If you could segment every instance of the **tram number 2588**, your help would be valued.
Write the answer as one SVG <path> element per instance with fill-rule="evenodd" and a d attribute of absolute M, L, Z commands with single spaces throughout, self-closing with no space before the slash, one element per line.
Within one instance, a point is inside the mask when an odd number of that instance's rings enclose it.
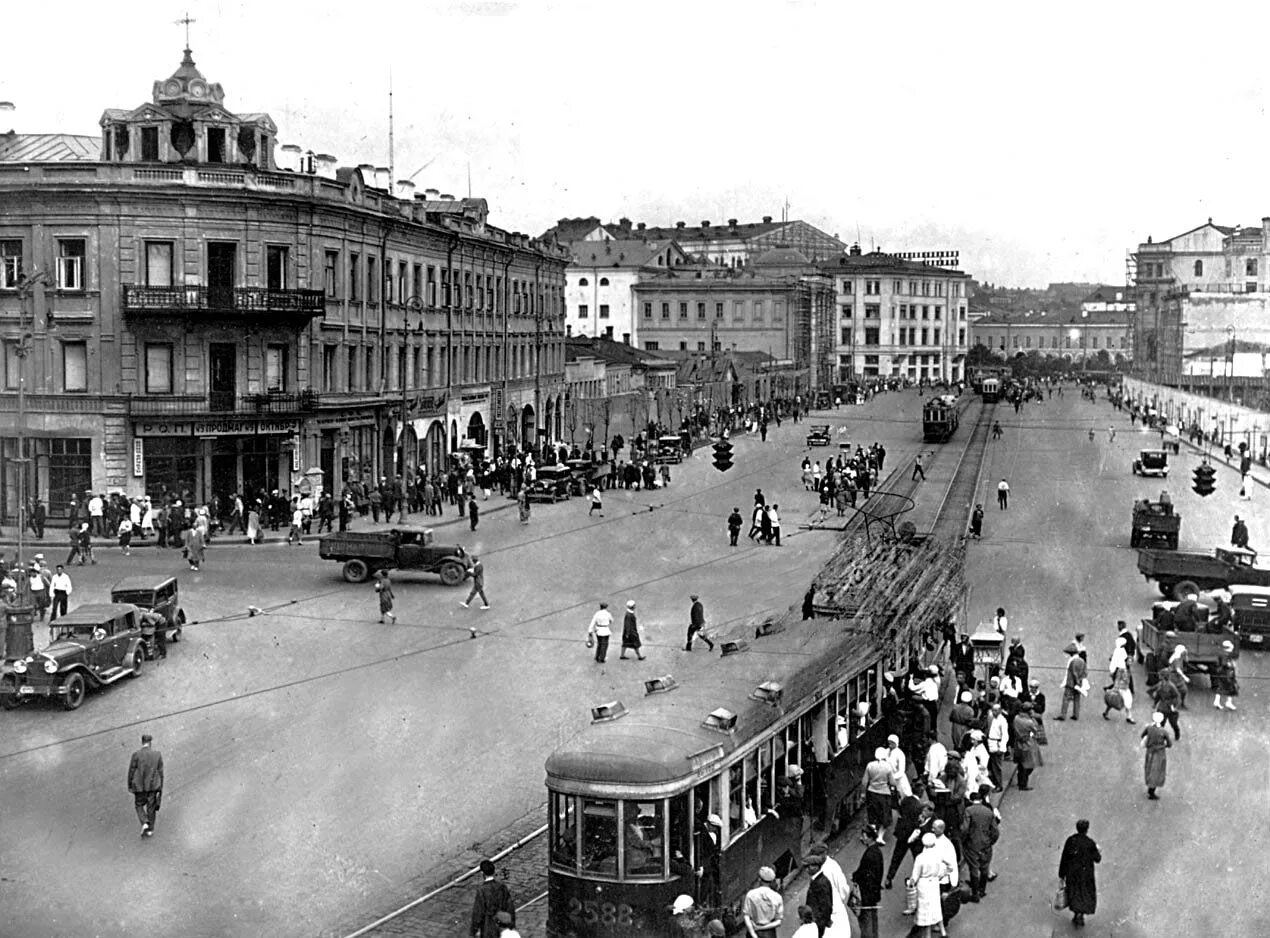
<path fill-rule="evenodd" d="M 603 928 L 630 928 L 634 926 L 634 911 L 631 906 L 624 903 L 619 904 L 572 898 L 569 903 L 569 915 L 575 922 L 593 925 L 599 925 Z"/>

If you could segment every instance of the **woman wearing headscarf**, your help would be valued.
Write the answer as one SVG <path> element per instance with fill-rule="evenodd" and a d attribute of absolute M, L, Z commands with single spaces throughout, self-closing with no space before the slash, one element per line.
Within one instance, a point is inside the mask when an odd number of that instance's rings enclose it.
<path fill-rule="evenodd" d="M 1145 751 L 1144 773 L 1148 799 L 1159 800 L 1155 790 L 1165 785 L 1167 764 L 1167 750 L 1172 744 L 1168 731 L 1164 728 L 1165 714 L 1158 712 L 1152 713 L 1152 724 L 1142 731 L 1142 745 Z"/>
<path fill-rule="evenodd" d="M 925 938 L 929 938 L 936 934 L 942 936 L 946 934 L 944 930 L 940 889 L 940 878 L 945 875 L 944 862 L 939 851 L 935 849 L 937 839 L 934 833 L 926 832 L 921 839 L 923 849 L 914 862 L 910 877 L 916 888 L 917 902 L 914 923 Z"/>

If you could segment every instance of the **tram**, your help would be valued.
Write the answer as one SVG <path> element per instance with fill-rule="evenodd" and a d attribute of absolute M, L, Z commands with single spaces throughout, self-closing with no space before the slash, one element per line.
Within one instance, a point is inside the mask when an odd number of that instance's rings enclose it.
<path fill-rule="evenodd" d="M 884 655 L 877 638 L 846 630 L 842 621 L 820 619 L 753 640 L 760 653 L 726 654 L 703 674 L 679 686 L 670 678 L 646 682 L 646 695 L 627 711 L 619 701 L 593 709 L 593 723 L 548 758 L 548 938 L 639 938 L 677 934 L 669 909 L 677 895 L 693 895 L 698 905 L 717 912 L 737 908 L 760 865 L 772 865 L 782 878 L 798 863 L 804 812 L 782 805 L 783 786 L 792 766 L 800 766 L 812 816 L 826 831 L 859 808 L 863 767 L 887 736 L 880 709 Z"/>
<path fill-rule="evenodd" d="M 947 442 L 959 426 L 959 416 L 955 404 L 955 398 L 950 395 L 942 395 L 928 401 L 923 408 L 923 428 L 924 440 L 928 442 Z"/>
<path fill-rule="evenodd" d="M 984 403 L 993 403 L 999 401 L 1001 394 L 1001 380 L 996 377 L 988 377 L 983 379 L 980 385 L 980 392 Z"/>

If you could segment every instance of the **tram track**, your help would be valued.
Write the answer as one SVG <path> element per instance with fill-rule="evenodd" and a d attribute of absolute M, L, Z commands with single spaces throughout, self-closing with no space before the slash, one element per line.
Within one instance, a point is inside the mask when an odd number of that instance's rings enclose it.
<path fill-rule="evenodd" d="M 520 900 L 517 906 L 517 929 L 524 938 L 546 938 L 548 882 L 547 825 L 532 823 L 534 812 L 467 852 L 463 859 L 472 864 L 462 871 L 439 875 L 434 886 L 395 910 L 354 930 L 337 932 L 343 938 L 384 938 L 388 936 L 465 934 L 468 930 L 473 888 L 480 879 L 479 868 L 470 857 L 486 855 L 496 863 L 498 877 Z M 934 451 L 934 459 L 957 452 L 957 465 L 940 499 L 930 536 L 957 542 L 964 535 L 985 458 L 989 432 L 995 405 L 971 403 L 960 412 L 978 406 L 979 410 L 964 446 L 943 444 Z M 914 461 L 910 458 L 896 465 L 869 500 L 888 493 L 911 497 L 920 483 L 908 479 Z M 848 537 L 865 529 L 868 501 L 843 527 L 833 529 Z M 545 801 L 535 817 L 542 818 L 547 814 Z"/>

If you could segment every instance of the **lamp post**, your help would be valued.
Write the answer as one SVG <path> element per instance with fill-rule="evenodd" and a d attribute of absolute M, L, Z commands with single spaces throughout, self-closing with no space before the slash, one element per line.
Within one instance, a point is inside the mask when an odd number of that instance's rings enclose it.
<path fill-rule="evenodd" d="M 423 300 L 417 296 L 411 296 L 403 301 L 403 347 L 406 351 L 402 361 L 400 415 L 400 435 L 398 463 L 400 475 L 404 486 L 406 479 L 407 467 L 406 448 L 406 433 L 408 418 L 408 367 L 409 358 L 408 343 L 410 333 L 408 314 L 413 312 L 422 314 L 424 309 Z M 417 331 L 422 334 L 424 326 L 421 318 Z"/>
<path fill-rule="evenodd" d="M 27 314 L 28 301 L 33 301 L 35 287 L 48 284 L 48 274 L 43 271 L 38 271 L 30 275 L 23 275 L 19 278 L 17 287 L 19 300 L 19 340 L 15 350 L 18 360 L 18 408 L 16 434 L 17 455 L 14 461 L 18 467 L 17 517 L 18 525 L 16 560 L 20 563 L 23 557 L 24 535 L 26 524 L 27 486 L 26 468 L 29 460 L 26 454 L 25 432 L 26 428 L 25 395 L 25 362 L 32 350 L 34 322 L 34 308 L 28 321 Z M 22 586 L 22 592 L 26 593 L 26 586 Z"/>

